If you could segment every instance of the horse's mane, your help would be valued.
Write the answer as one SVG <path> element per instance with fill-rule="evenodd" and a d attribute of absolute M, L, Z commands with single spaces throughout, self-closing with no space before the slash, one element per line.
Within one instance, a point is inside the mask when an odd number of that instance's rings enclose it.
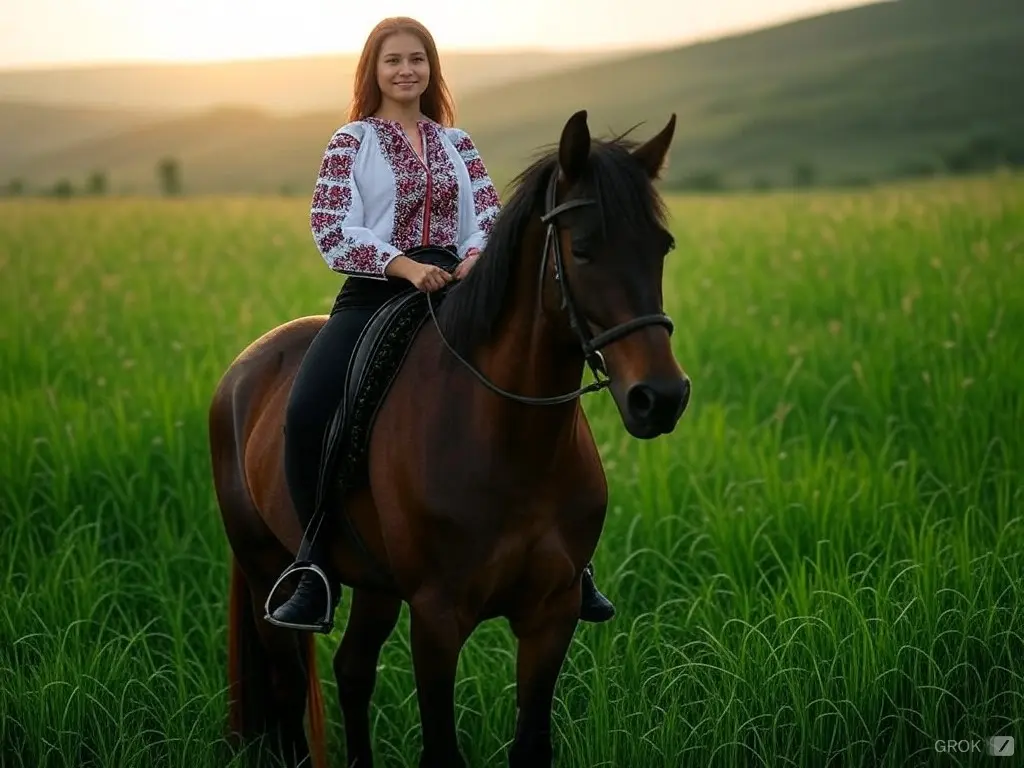
<path fill-rule="evenodd" d="M 439 328 L 453 348 L 464 358 L 492 336 L 506 306 L 506 297 L 528 223 L 542 204 L 550 174 L 556 171 L 558 146 L 547 148 L 509 184 L 511 194 L 498 215 L 479 261 L 464 280 L 449 290 L 437 314 Z M 638 144 L 626 138 L 627 133 L 607 139 L 594 139 L 584 183 L 590 195 L 596 198 L 602 231 L 613 218 L 617 227 L 639 233 L 654 226 L 664 226 L 666 215 L 664 204 L 642 167 L 629 154 Z"/>

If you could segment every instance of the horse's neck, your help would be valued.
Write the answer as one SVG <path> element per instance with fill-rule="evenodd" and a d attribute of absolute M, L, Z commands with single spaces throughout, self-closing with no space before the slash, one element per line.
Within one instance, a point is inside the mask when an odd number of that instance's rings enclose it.
<path fill-rule="evenodd" d="M 582 353 L 566 343 L 567 325 L 563 328 L 561 318 L 548 318 L 543 312 L 538 280 L 544 243 L 543 228 L 539 235 L 534 231 L 524 238 L 524 246 L 511 280 L 510 292 L 506 299 L 507 312 L 489 348 L 486 364 L 493 381 L 508 391 L 529 397 L 551 397 L 565 394 L 580 386 L 584 363 Z M 506 427 L 536 437 L 542 432 L 555 441 L 575 433 L 577 400 L 557 405 L 524 405 L 503 397 L 496 408 L 508 415 Z M 549 284 L 544 290 L 555 290 Z M 502 414 L 495 415 L 503 421 Z"/>

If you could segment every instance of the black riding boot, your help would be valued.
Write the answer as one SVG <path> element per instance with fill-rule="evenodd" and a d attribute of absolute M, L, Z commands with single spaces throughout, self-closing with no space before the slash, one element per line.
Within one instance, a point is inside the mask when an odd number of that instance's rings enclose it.
<path fill-rule="evenodd" d="M 296 512 L 306 537 L 313 537 L 305 553 L 300 549 L 299 558 L 283 572 L 279 581 L 283 581 L 286 573 L 291 581 L 296 570 L 301 573 L 293 594 L 266 618 L 272 623 L 294 629 L 330 634 L 333 628 L 333 616 L 340 599 L 341 585 L 332 574 L 328 557 L 323 544 L 327 532 L 319 528 L 324 519 L 314 522 L 317 496 L 307 496 L 305 487 L 295 481 L 292 492 L 299 501 L 296 505 Z M 300 478 L 313 487 L 324 480 L 319 475 L 305 475 Z M 333 454 L 326 459 L 328 467 L 333 467 Z M 332 505 L 329 500 L 324 503 L 323 509 L 331 509 Z M 331 591 L 328 601 L 328 587 Z"/>
<path fill-rule="evenodd" d="M 339 601 L 341 585 L 330 577 L 323 565 L 327 560 L 319 553 L 319 546 L 313 546 L 307 560 L 288 567 L 292 571 L 303 566 L 302 574 L 292 596 L 271 613 L 270 619 L 273 623 L 295 629 L 318 632 L 329 635 L 332 630 L 334 613 Z M 316 567 L 325 575 L 305 569 L 307 567 Z M 331 584 L 329 601 L 325 580 Z"/>
<path fill-rule="evenodd" d="M 598 590 L 594 581 L 594 571 L 592 563 L 588 563 L 582 574 L 582 595 L 580 619 L 587 622 L 598 623 L 607 621 L 614 617 L 615 613 L 614 605 Z"/>

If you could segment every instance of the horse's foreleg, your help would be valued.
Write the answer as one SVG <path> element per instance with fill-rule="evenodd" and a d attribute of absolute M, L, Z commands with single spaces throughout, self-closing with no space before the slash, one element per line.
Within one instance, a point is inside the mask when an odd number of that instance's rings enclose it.
<path fill-rule="evenodd" d="M 461 620 L 454 604 L 436 592 L 419 594 L 411 603 L 411 641 L 423 742 L 419 768 L 464 768 L 465 762 L 459 750 L 456 731 L 454 691 L 458 659 L 463 645 L 472 629 L 467 621 Z"/>
<path fill-rule="evenodd" d="M 548 600 L 540 611 L 518 618 L 512 624 L 512 629 L 518 640 L 517 666 L 517 694 L 518 714 L 514 741 L 509 751 L 509 767 L 514 768 L 541 768 L 552 765 L 551 719 L 553 698 L 558 678 L 578 621 L 580 601 L 580 582 L 578 578 L 573 586 L 557 598 Z"/>
<path fill-rule="evenodd" d="M 342 640 L 334 658 L 334 670 L 337 682 L 340 706 L 343 712 L 347 746 L 347 764 L 349 768 L 369 768 L 373 761 L 370 731 L 369 709 L 376 680 L 378 660 L 383 645 L 394 629 L 400 614 L 401 603 L 400 599 L 355 588 L 350 614 Z"/>

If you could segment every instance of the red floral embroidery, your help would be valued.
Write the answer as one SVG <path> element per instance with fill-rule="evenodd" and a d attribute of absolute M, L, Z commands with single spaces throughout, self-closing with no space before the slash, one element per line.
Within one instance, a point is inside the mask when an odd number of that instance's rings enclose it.
<path fill-rule="evenodd" d="M 341 149 L 345 149 L 358 150 L 361 141 L 355 136 L 347 132 L 339 131 L 333 136 L 327 148 L 328 152 Z"/>
<path fill-rule="evenodd" d="M 318 244 L 322 252 L 327 253 L 339 246 L 343 242 L 344 238 L 340 229 L 331 229 L 324 236 L 318 239 Z M 338 263 L 342 262 L 344 258 L 344 254 L 340 255 L 336 255 L 332 257 L 332 263 Z"/>
<path fill-rule="evenodd" d="M 366 273 L 379 272 L 379 252 L 373 245 L 359 243 L 352 238 L 345 238 L 346 250 L 345 255 L 334 257 L 331 267 L 338 271 L 352 271 Z"/>
<path fill-rule="evenodd" d="M 402 128 L 398 123 L 377 118 L 368 118 L 376 132 L 382 149 L 395 177 L 396 189 L 392 242 L 397 248 L 405 249 L 421 245 L 423 240 L 424 207 L 427 193 L 427 173 L 429 168 L 431 191 L 430 230 L 428 240 L 431 244 L 454 247 L 458 243 L 459 197 L 458 178 L 450 155 L 445 151 L 441 131 L 433 122 L 420 121 L 424 144 L 426 168 L 407 139 Z"/>
<path fill-rule="evenodd" d="M 350 153 L 342 154 L 325 155 L 320 170 L 320 179 L 338 181 L 347 178 L 351 173 L 354 160 L 354 155 Z"/>
<path fill-rule="evenodd" d="M 360 146 L 360 137 L 347 129 L 336 131 L 325 151 L 313 196 L 310 214 L 310 226 L 317 246 L 326 261 L 333 270 L 349 274 L 381 275 L 385 254 L 377 245 L 355 236 L 344 228 L 353 202 L 352 173 L 355 158 Z"/>
<path fill-rule="evenodd" d="M 491 227 L 500 207 L 500 199 L 493 185 L 488 184 L 477 188 L 474 192 L 474 202 L 476 211 L 481 218 L 480 223 L 481 228 L 489 235 Z M 488 223 L 484 227 L 484 222 Z"/>
<path fill-rule="evenodd" d="M 326 230 L 341 224 L 343 220 L 342 215 L 324 212 L 313 212 L 311 215 L 311 225 L 314 233 L 318 235 L 322 233 Z"/>
<path fill-rule="evenodd" d="M 472 183 L 475 214 L 478 227 L 489 236 L 500 208 L 500 199 L 477 149 L 468 133 L 457 129 L 449 129 L 455 146 L 466 165 Z"/>
<path fill-rule="evenodd" d="M 347 185 L 326 184 L 320 179 L 314 193 L 312 208 L 317 209 L 336 209 L 340 213 L 346 213 L 351 204 L 352 196 L 351 188 Z"/>
<path fill-rule="evenodd" d="M 396 190 L 391 243 L 402 251 L 420 245 L 422 236 L 423 206 L 426 195 L 426 174 L 422 164 L 407 139 L 402 128 L 397 122 L 371 117 L 366 120 L 374 128 L 381 148 L 394 174 Z"/>
<path fill-rule="evenodd" d="M 431 208 L 429 242 L 436 245 L 454 247 L 458 245 L 459 203 L 459 188 L 458 179 L 452 158 L 443 146 L 443 136 L 433 122 L 425 125 L 426 154 L 431 174 Z"/>

